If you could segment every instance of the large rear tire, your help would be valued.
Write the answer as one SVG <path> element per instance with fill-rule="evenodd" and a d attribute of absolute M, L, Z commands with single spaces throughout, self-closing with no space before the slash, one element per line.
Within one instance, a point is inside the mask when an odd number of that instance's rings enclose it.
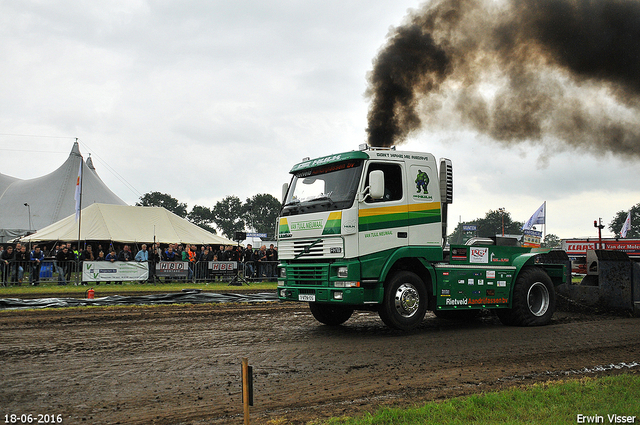
<path fill-rule="evenodd" d="M 379 315 L 384 323 L 391 328 L 408 331 L 419 325 L 423 320 L 426 312 L 427 300 L 427 291 L 423 281 L 414 273 L 406 271 L 402 271 L 394 274 L 385 288 L 384 299 L 379 311 Z"/>
<path fill-rule="evenodd" d="M 553 283 L 547 273 L 542 268 L 534 267 L 523 269 L 517 278 L 513 292 L 512 307 L 510 310 L 498 310 L 497 314 L 502 323 L 506 325 L 527 326 L 540 326 L 549 324 L 556 308 L 556 298 Z"/>
<path fill-rule="evenodd" d="M 355 309 L 341 305 L 337 305 L 313 303 L 309 303 L 310 310 L 315 319 L 326 325 L 333 326 L 337 326 L 342 324 L 348 320 L 352 315 Z"/>

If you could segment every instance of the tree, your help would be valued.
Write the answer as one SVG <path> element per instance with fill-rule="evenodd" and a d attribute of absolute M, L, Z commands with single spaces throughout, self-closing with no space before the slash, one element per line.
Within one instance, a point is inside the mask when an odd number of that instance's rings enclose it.
<path fill-rule="evenodd" d="M 501 212 L 500 210 L 489 210 L 483 219 L 478 219 L 476 220 L 478 236 L 483 237 L 492 237 L 498 235 L 502 235 L 503 224 L 504 222 L 504 235 L 518 235 L 522 234 L 522 229 L 523 224 L 522 222 L 512 221 L 510 213 L 505 211 Z"/>
<path fill-rule="evenodd" d="M 229 239 L 233 239 L 236 231 L 245 231 L 245 223 L 244 218 L 246 210 L 238 197 L 234 196 L 228 196 L 216 203 L 212 210 L 212 214 L 213 220 L 224 236 Z"/>
<path fill-rule="evenodd" d="M 625 238 L 636 238 L 640 237 L 640 202 L 631 208 L 631 227 L 627 233 Z M 614 234 L 619 235 L 629 212 L 630 211 L 618 211 L 615 216 L 609 225 L 609 230 L 613 232 Z"/>
<path fill-rule="evenodd" d="M 545 240 L 541 243 L 541 247 L 548 248 L 560 248 L 561 246 L 561 240 L 557 235 L 553 234 L 547 234 L 544 239 Z"/>
<path fill-rule="evenodd" d="M 247 198 L 244 206 L 245 210 L 245 220 L 257 233 L 267 233 L 267 239 L 275 239 L 275 228 L 281 205 L 277 198 L 269 194 L 257 194 L 251 198 Z"/>
<path fill-rule="evenodd" d="M 187 219 L 194 224 L 212 233 L 216 233 L 216 230 L 212 227 L 214 219 L 213 211 L 207 207 L 195 205 L 187 215 Z"/>
<path fill-rule="evenodd" d="M 493 237 L 497 235 L 502 235 L 503 223 L 504 218 L 504 235 L 521 235 L 523 223 L 516 221 L 512 221 L 510 213 L 505 211 L 495 210 L 491 210 L 485 214 L 484 218 L 475 219 L 475 220 L 458 224 L 454 232 L 449 235 L 448 239 L 451 244 L 460 244 L 466 242 L 470 236 L 487 237 Z M 475 225 L 477 230 L 474 232 L 466 232 L 462 229 L 464 225 Z"/>
<path fill-rule="evenodd" d="M 187 215 L 187 207 L 186 203 L 179 203 L 178 200 L 170 196 L 170 195 L 158 192 L 149 192 L 140 197 L 140 201 L 135 204 L 137 206 L 152 206 L 163 207 L 184 219 Z"/>

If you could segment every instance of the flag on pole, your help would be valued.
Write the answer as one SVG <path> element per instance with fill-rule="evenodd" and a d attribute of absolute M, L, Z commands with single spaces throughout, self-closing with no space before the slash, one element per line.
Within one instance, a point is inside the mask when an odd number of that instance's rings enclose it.
<path fill-rule="evenodd" d="M 522 227 L 521 230 L 531 230 L 535 224 L 545 224 L 546 220 L 546 200 Z"/>
<path fill-rule="evenodd" d="M 83 162 L 81 158 L 79 167 L 77 180 L 76 185 L 75 194 L 74 198 L 76 202 L 75 206 L 75 210 L 76 222 L 78 221 L 80 215 L 81 199 L 81 193 L 82 187 L 81 189 L 82 171 Z"/>
<path fill-rule="evenodd" d="M 620 232 L 622 238 L 626 238 L 627 232 L 630 230 L 631 226 L 631 211 L 629 211 L 628 215 Z"/>

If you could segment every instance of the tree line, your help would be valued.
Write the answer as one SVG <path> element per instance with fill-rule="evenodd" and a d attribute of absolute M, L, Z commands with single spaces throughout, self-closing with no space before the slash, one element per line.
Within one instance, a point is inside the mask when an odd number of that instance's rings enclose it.
<path fill-rule="evenodd" d="M 182 203 L 168 194 L 154 191 L 141 196 L 135 206 L 153 206 L 162 207 L 204 229 L 213 233 L 217 233 L 217 228 L 227 239 L 233 239 L 236 232 L 240 232 L 252 229 L 259 233 L 267 233 L 267 239 L 275 240 L 275 227 L 281 204 L 279 200 L 270 194 L 257 194 L 243 202 L 236 196 L 228 196 L 219 201 L 211 208 L 205 206 L 195 205 L 187 212 L 187 203 Z"/>
<path fill-rule="evenodd" d="M 462 244 L 470 236 L 470 232 L 465 232 L 462 226 L 469 225 L 475 225 L 477 230 L 473 232 L 473 236 L 484 237 L 491 237 L 502 233 L 504 222 L 504 235 L 522 234 L 523 222 L 513 221 L 509 212 L 497 210 L 491 210 L 486 213 L 485 217 L 458 224 L 455 229 L 448 237 L 450 244 Z M 611 232 L 620 237 L 620 233 L 629 212 L 631 213 L 631 226 L 625 238 L 640 238 L 640 202 L 629 210 L 617 212 L 610 222 L 608 227 Z M 542 247 L 556 248 L 561 246 L 561 239 L 554 234 L 547 234 L 541 244 Z"/>
<path fill-rule="evenodd" d="M 462 244 L 472 236 L 483 237 L 491 237 L 502 234 L 509 235 L 521 235 L 524 223 L 512 220 L 511 215 L 508 211 L 492 210 L 486 213 L 485 218 L 478 218 L 471 221 L 459 223 L 453 232 L 448 237 L 449 244 Z M 556 248 L 561 246 L 561 240 L 556 234 L 547 234 L 541 244 L 542 247 Z M 463 230 L 465 225 L 476 225 L 476 230 L 472 232 Z"/>
<path fill-rule="evenodd" d="M 267 239 L 275 240 L 275 225 L 281 205 L 277 198 L 269 194 L 257 194 L 243 202 L 236 196 L 228 196 L 217 202 L 212 208 L 196 205 L 188 212 L 186 203 L 181 203 L 170 195 L 158 192 L 150 192 L 141 196 L 137 206 L 157 206 L 162 207 L 212 233 L 217 233 L 216 226 L 224 236 L 232 240 L 236 232 L 252 229 L 259 233 L 267 233 Z M 522 234 L 521 229 L 524 223 L 512 220 L 511 215 L 508 211 L 490 210 L 484 217 L 458 224 L 455 229 L 448 237 L 449 242 L 453 244 L 462 244 L 470 233 L 464 231 L 463 226 L 468 225 L 475 225 L 477 230 L 472 235 L 480 237 L 492 237 L 503 232 L 504 225 L 504 235 Z M 631 213 L 631 227 L 627 234 L 627 238 L 640 238 L 640 202 L 630 209 Z M 619 235 L 629 211 L 618 211 L 608 226 L 614 234 Z M 542 242 L 542 247 L 560 247 L 560 238 L 553 234 L 547 234 Z"/>

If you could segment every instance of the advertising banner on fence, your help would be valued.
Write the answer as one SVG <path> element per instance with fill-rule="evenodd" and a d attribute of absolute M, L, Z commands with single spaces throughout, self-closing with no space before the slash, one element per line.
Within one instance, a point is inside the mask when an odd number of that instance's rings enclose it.
<path fill-rule="evenodd" d="M 228 262 L 218 261 L 211 261 L 207 264 L 209 265 L 210 274 L 218 276 L 223 275 L 234 275 L 236 272 L 238 267 L 238 263 L 233 261 Z"/>
<path fill-rule="evenodd" d="M 562 248 L 566 251 L 569 256 L 586 256 L 586 251 L 596 249 L 616 250 L 625 252 L 632 257 L 640 257 L 640 239 L 617 239 L 602 238 L 602 247 L 597 239 L 568 239 L 562 241 Z"/>
<path fill-rule="evenodd" d="M 131 262 L 121 261 L 112 262 L 100 261 L 96 262 L 86 261 L 82 263 L 83 274 L 82 272 L 82 281 L 136 281 L 147 280 L 149 276 L 149 272 L 148 263 L 144 262 Z"/>
<path fill-rule="evenodd" d="M 179 262 L 162 261 L 157 264 L 156 269 L 156 277 L 188 277 L 188 262 Z"/>

